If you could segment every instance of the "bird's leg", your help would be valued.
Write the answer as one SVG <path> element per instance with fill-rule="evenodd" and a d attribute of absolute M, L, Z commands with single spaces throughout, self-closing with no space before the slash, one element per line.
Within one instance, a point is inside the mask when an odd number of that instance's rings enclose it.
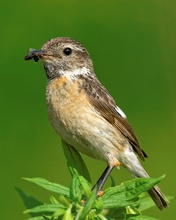
<path fill-rule="evenodd" d="M 97 191 L 97 197 L 101 196 L 103 195 L 103 191 L 101 191 L 102 188 L 107 179 L 111 172 L 114 167 L 118 165 L 116 165 L 112 166 L 108 165 L 98 180 L 94 186 L 93 185 L 92 192 L 95 188 Z M 86 201 L 86 199 L 82 199 L 84 200 L 81 200 L 81 204 L 84 205 Z"/>
<path fill-rule="evenodd" d="M 104 184 L 111 172 L 114 167 L 115 166 L 110 166 L 108 165 L 101 176 L 100 177 L 94 186 L 93 185 L 92 191 L 96 188 L 98 192 L 98 196 L 100 194 L 102 193 L 100 193 L 102 188 Z"/>

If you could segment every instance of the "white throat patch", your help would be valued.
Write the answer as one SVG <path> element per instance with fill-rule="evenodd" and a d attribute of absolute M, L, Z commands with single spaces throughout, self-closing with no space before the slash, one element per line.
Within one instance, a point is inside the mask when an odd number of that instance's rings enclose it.
<path fill-rule="evenodd" d="M 86 76 L 84 75 L 88 75 L 90 74 L 90 70 L 88 68 L 84 67 L 80 68 L 78 68 L 71 71 L 68 70 L 60 71 L 61 75 L 66 77 L 70 80 L 74 80 L 78 78 L 76 77 L 80 75 Z"/>

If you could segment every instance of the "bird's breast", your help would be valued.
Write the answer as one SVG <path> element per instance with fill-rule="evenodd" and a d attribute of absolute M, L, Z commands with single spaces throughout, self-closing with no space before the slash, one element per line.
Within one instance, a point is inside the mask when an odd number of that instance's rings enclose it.
<path fill-rule="evenodd" d="M 83 113 L 83 109 L 88 107 L 88 102 L 81 88 L 81 81 L 77 80 L 78 81 L 70 81 L 72 80 L 65 78 L 67 77 L 61 77 L 63 78 L 59 78 L 52 80 L 54 81 L 50 81 L 47 87 L 47 91 L 46 93 L 48 112 L 50 121 L 55 130 L 61 135 L 63 127 L 66 130 L 73 130 L 73 127 L 75 127 L 75 123 L 78 123 L 79 115 Z"/>
<path fill-rule="evenodd" d="M 63 140 L 75 147 L 82 152 L 86 154 L 90 155 L 89 148 L 87 148 L 88 142 L 86 138 L 90 133 L 91 126 L 90 125 L 90 121 L 94 121 L 94 117 L 95 113 L 89 102 L 83 89 L 82 88 L 82 80 L 77 80 L 72 81 L 65 77 L 61 77 L 63 78 L 58 78 L 53 80 L 48 83 L 47 88 L 46 94 L 48 114 L 50 122 L 53 127 Z"/>

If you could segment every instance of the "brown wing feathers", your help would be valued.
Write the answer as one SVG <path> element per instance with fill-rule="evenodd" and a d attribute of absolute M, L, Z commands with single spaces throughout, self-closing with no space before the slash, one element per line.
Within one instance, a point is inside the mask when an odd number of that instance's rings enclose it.
<path fill-rule="evenodd" d="M 128 122 L 126 118 L 124 118 L 117 112 L 116 108 L 116 104 L 112 97 L 109 94 L 105 88 L 98 82 L 93 79 L 88 79 L 90 80 L 89 84 L 87 81 L 84 85 L 84 88 L 88 98 L 91 103 L 96 109 L 105 119 L 119 130 L 120 130 L 123 135 L 128 139 L 132 146 L 134 151 L 138 153 L 141 159 L 144 160 L 147 156 L 145 152 L 140 148 L 140 145 L 134 132 Z"/>

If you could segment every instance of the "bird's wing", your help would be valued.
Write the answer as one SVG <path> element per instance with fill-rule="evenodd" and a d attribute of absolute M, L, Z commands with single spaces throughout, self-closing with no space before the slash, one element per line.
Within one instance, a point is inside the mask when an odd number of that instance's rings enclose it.
<path fill-rule="evenodd" d="M 102 85 L 101 83 L 93 78 L 89 78 L 89 79 L 86 78 L 86 82 L 83 87 L 84 87 L 86 93 L 89 101 L 100 114 L 111 124 L 121 131 L 121 132 L 128 140 L 131 144 L 133 148 L 134 151 L 137 152 L 141 159 L 144 160 L 147 156 L 145 152 L 140 148 L 140 145 L 134 132 L 128 122 L 125 115 L 119 107 L 118 107 L 113 99 L 108 92 Z"/>

